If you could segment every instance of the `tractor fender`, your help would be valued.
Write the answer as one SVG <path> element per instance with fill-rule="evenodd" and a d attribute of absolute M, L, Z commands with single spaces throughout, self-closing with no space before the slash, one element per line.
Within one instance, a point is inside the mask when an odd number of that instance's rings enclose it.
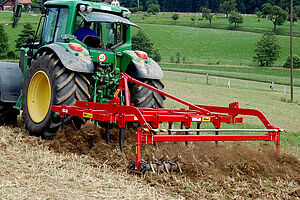
<path fill-rule="evenodd" d="M 51 51 L 56 54 L 56 55 L 59 59 L 63 65 L 63 66 L 72 71 L 84 73 L 93 73 L 94 71 L 94 65 L 90 56 L 79 56 L 73 55 L 68 52 L 69 49 L 67 49 L 60 45 L 56 44 L 49 44 L 42 47 L 35 53 L 34 58 L 40 53 L 40 54 L 45 51 Z"/>
<path fill-rule="evenodd" d="M 0 77 L 0 100 L 3 102 L 16 103 L 18 99 L 21 94 L 21 90 L 23 89 L 23 76 L 22 72 L 17 63 L 5 62 L 0 62 L 0 72 L 1 70 Z"/>
<path fill-rule="evenodd" d="M 162 79 L 163 77 L 163 73 L 161 68 L 154 60 L 150 58 L 146 59 L 142 59 L 137 56 L 133 51 L 126 50 L 123 54 L 126 58 L 127 56 L 127 62 L 129 62 L 128 66 L 126 69 L 126 73 L 131 76 L 135 78 L 148 79 Z"/>

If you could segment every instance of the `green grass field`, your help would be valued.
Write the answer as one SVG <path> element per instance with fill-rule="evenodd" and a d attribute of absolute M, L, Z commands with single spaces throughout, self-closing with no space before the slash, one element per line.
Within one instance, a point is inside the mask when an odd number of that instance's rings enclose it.
<path fill-rule="evenodd" d="M 290 84 L 290 70 L 286 69 L 275 68 L 261 67 L 235 67 L 213 66 L 187 65 L 177 64 L 161 64 L 162 68 L 165 70 L 179 71 L 184 72 L 202 74 L 208 74 L 214 76 L 233 78 L 247 80 L 263 82 L 269 83 L 274 82 L 277 84 L 288 85 Z M 294 85 L 300 87 L 300 70 L 294 70 Z"/>
<path fill-rule="evenodd" d="M 166 62 L 170 62 L 170 56 L 175 56 L 176 52 L 180 50 L 188 63 L 217 64 L 217 63 L 222 65 L 226 64 L 235 65 L 258 65 L 252 62 L 254 51 L 257 41 L 261 38 L 261 34 L 214 29 L 199 28 L 178 26 L 147 24 L 140 24 L 144 31 L 149 36 L 155 47 L 160 50 L 162 57 L 162 61 Z M 284 36 L 275 36 L 278 38 L 281 48 L 280 58 L 274 64 L 274 66 L 282 66 L 289 54 L 289 38 Z M 294 52 L 300 54 L 300 39 L 294 39 Z"/>
<path fill-rule="evenodd" d="M 31 13 L 22 13 L 22 16 L 19 21 L 17 28 L 13 29 L 12 26 L 12 12 L 0 12 L 0 24 L 4 25 L 5 30 L 9 38 L 9 50 L 11 51 L 15 51 L 15 41 L 23 28 L 23 25 L 27 22 L 29 22 L 32 26 L 34 31 L 35 30 L 36 30 L 40 19 L 40 15 L 39 14 Z"/>
<path fill-rule="evenodd" d="M 269 30 L 273 30 L 273 23 L 269 20 L 265 18 L 260 20 L 259 23 L 255 15 L 250 15 L 244 16 L 244 23 L 240 25 L 236 28 L 228 22 L 228 18 L 225 18 L 223 14 L 219 14 L 213 17 L 212 24 L 210 25 L 208 20 L 199 20 L 199 18 L 203 18 L 199 14 L 197 15 L 193 13 L 178 13 L 179 17 L 180 16 L 176 23 L 171 18 L 174 13 L 160 13 L 156 15 L 146 15 L 142 13 L 140 14 L 133 14 L 133 21 L 137 23 L 157 24 L 174 25 L 187 26 L 194 27 L 218 29 L 233 30 L 253 32 L 261 33 Z M 290 26 L 288 21 L 282 25 L 277 27 L 276 34 L 283 35 L 289 35 Z M 300 37 L 300 27 L 299 22 L 295 22 L 293 30 L 295 36 Z M 195 16 L 196 19 L 193 24 L 192 19 L 191 21 L 192 16 Z"/>

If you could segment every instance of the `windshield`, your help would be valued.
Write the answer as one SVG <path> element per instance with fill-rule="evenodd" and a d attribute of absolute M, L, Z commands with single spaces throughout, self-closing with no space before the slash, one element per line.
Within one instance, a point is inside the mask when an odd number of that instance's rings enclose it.
<path fill-rule="evenodd" d="M 126 31 L 129 25 L 138 26 L 124 18 L 110 14 L 104 13 L 99 13 L 95 12 L 89 13 L 79 12 L 79 15 L 77 15 L 73 30 L 73 34 L 77 37 L 77 39 L 85 43 L 90 47 L 113 48 L 121 45 L 126 42 Z M 87 36 L 99 38 L 99 41 L 93 38 L 92 42 L 87 40 Z M 103 44 L 103 47 L 99 45 L 100 40 Z"/>
<path fill-rule="evenodd" d="M 81 16 L 88 22 L 101 22 L 112 23 L 125 24 L 133 26 L 140 28 L 139 26 L 133 23 L 127 19 L 116 15 L 106 13 L 98 12 L 79 12 L 80 16 Z"/>

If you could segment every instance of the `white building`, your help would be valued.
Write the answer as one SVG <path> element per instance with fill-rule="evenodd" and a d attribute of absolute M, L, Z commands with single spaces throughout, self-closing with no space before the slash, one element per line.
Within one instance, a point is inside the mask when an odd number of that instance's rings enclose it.
<path fill-rule="evenodd" d="M 116 6 L 120 6 L 120 2 L 117 0 L 113 0 L 111 3 L 111 5 Z"/>

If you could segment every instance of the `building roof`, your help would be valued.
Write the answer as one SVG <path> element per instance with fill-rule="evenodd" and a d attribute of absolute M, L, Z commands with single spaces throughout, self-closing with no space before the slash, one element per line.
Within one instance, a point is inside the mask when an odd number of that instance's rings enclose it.
<path fill-rule="evenodd" d="M 21 4 L 31 4 L 33 2 L 30 0 L 19 0 L 17 1 Z"/>
<path fill-rule="evenodd" d="M 0 5 L 2 5 L 6 3 L 6 2 L 10 0 L 0 0 Z"/>
<path fill-rule="evenodd" d="M 32 1 L 30 0 L 18 0 L 18 3 L 23 4 L 32 4 Z M 15 0 L 0 0 L 0 5 L 2 5 L 10 1 L 12 1 L 14 4 Z"/>

